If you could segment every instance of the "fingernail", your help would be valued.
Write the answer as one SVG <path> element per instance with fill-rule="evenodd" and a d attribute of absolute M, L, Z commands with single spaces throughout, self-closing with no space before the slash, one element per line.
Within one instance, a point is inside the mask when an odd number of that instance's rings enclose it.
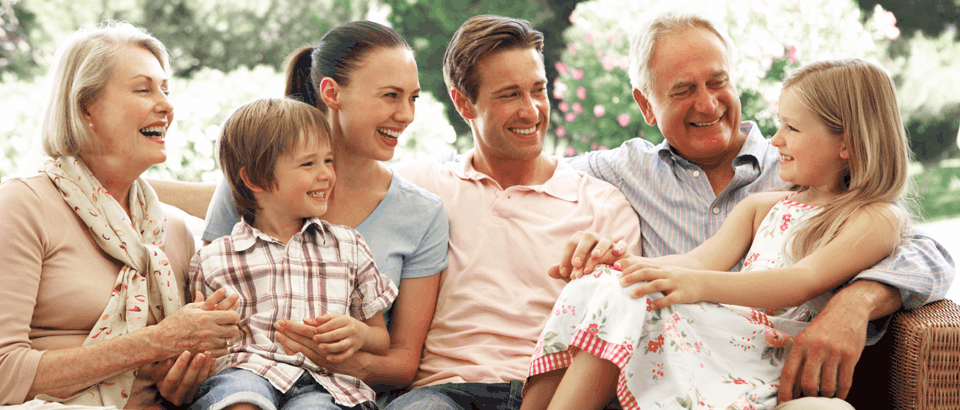
<path fill-rule="evenodd" d="M 582 264 L 582 260 L 580 257 L 576 257 L 572 260 L 572 264 L 578 266 L 579 266 Z"/>
<path fill-rule="evenodd" d="M 560 271 L 561 276 L 568 276 L 569 273 L 567 268 L 561 266 Z"/>
<path fill-rule="evenodd" d="M 592 259 L 597 260 L 600 258 L 600 255 L 596 253 L 594 253 L 590 256 L 592 256 Z"/>
<path fill-rule="evenodd" d="M 621 256 L 623 253 L 623 251 L 617 248 L 614 248 L 612 252 L 614 256 Z"/>
<path fill-rule="evenodd" d="M 617 271 L 621 271 L 622 273 L 622 268 L 620 262 L 615 262 L 613 265 L 613 269 Z"/>

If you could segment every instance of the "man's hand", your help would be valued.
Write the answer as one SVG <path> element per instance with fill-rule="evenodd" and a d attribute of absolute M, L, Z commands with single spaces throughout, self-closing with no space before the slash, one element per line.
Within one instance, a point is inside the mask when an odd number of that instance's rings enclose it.
<path fill-rule="evenodd" d="M 900 307 L 900 293 L 897 289 L 880 283 L 867 280 L 859 280 L 849 285 L 833 296 L 823 310 L 796 338 L 781 375 L 778 402 L 782 403 L 801 396 L 846 398 L 852 386 L 854 369 L 864 349 L 868 322 L 892 313 Z"/>
<path fill-rule="evenodd" d="M 562 252 L 560 263 L 551 267 L 548 273 L 551 277 L 565 280 L 576 279 L 593 270 L 596 265 L 603 263 L 611 265 L 626 254 L 626 243 L 622 240 L 615 243 L 610 235 L 602 235 L 597 233 L 580 231 L 576 233 L 569 239 Z"/>

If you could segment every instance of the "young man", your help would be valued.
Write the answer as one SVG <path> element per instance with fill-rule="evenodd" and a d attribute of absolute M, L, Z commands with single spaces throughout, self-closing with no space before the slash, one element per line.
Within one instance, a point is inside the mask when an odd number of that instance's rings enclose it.
<path fill-rule="evenodd" d="M 471 18 L 462 25 L 448 46 L 444 64 L 444 78 L 457 110 L 472 128 L 475 148 L 445 163 L 420 161 L 395 167 L 404 177 L 442 197 L 450 219 L 449 267 L 443 273 L 435 315 L 426 339 L 421 364 L 411 392 L 394 401 L 389 408 L 518 408 L 521 388 L 535 343 L 564 283 L 548 278 L 546 269 L 558 259 L 566 239 L 575 232 L 603 226 L 625 241 L 639 240 L 639 219 L 620 192 L 610 185 L 573 170 L 564 161 L 541 152 L 548 123 L 549 107 L 542 53 L 542 36 L 525 21 L 497 16 L 484 15 Z"/>

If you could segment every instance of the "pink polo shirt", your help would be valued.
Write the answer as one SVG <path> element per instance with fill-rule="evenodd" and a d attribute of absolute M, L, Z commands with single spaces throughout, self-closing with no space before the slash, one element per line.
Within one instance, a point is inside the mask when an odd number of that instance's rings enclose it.
<path fill-rule="evenodd" d="M 559 262 L 562 248 L 571 235 L 580 230 L 609 233 L 616 239 L 624 238 L 630 244 L 640 244 L 640 223 L 636 213 L 621 193 L 611 185 L 575 170 L 561 158 L 553 176 L 544 185 L 508 187 L 505 191 L 491 178 L 475 170 L 472 164 L 473 150 L 445 164 L 426 160 L 398 165 L 396 169 L 406 179 L 442 197 L 450 222 L 449 266 L 442 274 L 436 312 L 426 338 L 421 365 L 412 386 L 417 387 L 430 384 L 475 382 L 494 383 L 525 379 L 533 349 L 545 322 L 565 282 L 548 277 L 547 268 Z M 639 249 L 631 248 L 630 252 L 639 253 Z"/>

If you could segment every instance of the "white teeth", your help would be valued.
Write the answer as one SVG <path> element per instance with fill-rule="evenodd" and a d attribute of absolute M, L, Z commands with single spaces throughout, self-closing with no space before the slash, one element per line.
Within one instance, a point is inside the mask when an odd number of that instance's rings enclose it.
<path fill-rule="evenodd" d="M 720 118 L 717 119 L 711 122 L 705 123 L 692 123 L 696 126 L 701 127 L 706 127 L 717 123 L 720 119 Z"/>
<path fill-rule="evenodd" d="M 326 199 L 327 195 L 327 191 L 313 191 L 307 193 L 308 195 L 309 196 L 317 198 Z"/>
<path fill-rule="evenodd" d="M 166 126 L 154 126 L 152 127 L 146 127 L 139 130 L 139 132 L 143 134 L 148 137 L 158 139 L 163 139 L 165 135 L 167 128 Z"/>
<path fill-rule="evenodd" d="M 538 127 L 534 126 L 528 129 L 522 129 L 510 128 L 511 131 L 521 134 L 530 134 L 536 131 L 537 128 Z"/>
<path fill-rule="evenodd" d="M 383 128 L 377 128 L 378 132 L 382 133 L 391 138 L 397 139 L 401 135 L 402 131 L 394 131 Z"/>
<path fill-rule="evenodd" d="M 783 161 L 790 161 L 794 159 L 794 158 L 790 156 L 780 154 L 780 160 Z"/>

